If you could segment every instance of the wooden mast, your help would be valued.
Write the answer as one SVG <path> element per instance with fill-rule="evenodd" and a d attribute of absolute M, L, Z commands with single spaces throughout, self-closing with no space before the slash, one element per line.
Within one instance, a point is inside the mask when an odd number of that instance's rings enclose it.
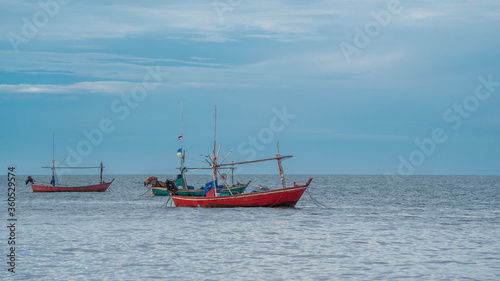
<path fill-rule="evenodd" d="M 234 166 L 233 166 L 229 169 L 231 169 L 231 183 L 233 187 L 234 185 Z"/>
<path fill-rule="evenodd" d="M 183 155 L 183 101 L 181 101 L 181 152 Z"/>
<path fill-rule="evenodd" d="M 100 172 L 99 183 L 102 184 L 102 179 L 103 169 L 103 165 L 101 160 L 100 165 Z"/>
<path fill-rule="evenodd" d="M 185 152 L 183 149 L 183 107 L 183 101 L 181 101 L 181 154 L 180 158 L 181 162 L 181 167 L 182 185 L 183 183 L 182 189 L 187 189 L 187 184 L 185 174 L 184 162 L 185 158 Z"/>
<path fill-rule="evenodd" d="M 277 153 L 276 157 L 278 162 L 278 166 L 281 180 L 283 188 L 286 188 L 286 185 L 283 171 L 281 162 L 283 158 L 279 156 L 279 140 L 277 140 Z"/>
<path fill-rule="evenodd" d="M 53 132 L 53 153 L 52 166 L 51 170 L 52 168 L 52 178 L 51 182 L 53 181 L 52 185 L 55 186 L 56 186 L 55 171 L 55 151 L 54 153 L 55 149 L 55 137 Z"/>
<path fill-rule="evenodd" d="M 213 156 L 213 164 L 212 162 L 213 168 L 213 188 L 214 196 L 217 196 L 217 156 L 215 151 L 216 149 L 216 126 L 217 114 L 216 105 L 215 107 L 214 133 L 214 137 Z"/>

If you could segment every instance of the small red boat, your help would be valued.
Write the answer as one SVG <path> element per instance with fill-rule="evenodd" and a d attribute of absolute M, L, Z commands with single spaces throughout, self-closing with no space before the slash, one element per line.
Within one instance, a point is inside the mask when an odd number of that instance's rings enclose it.
<path fill-rule="evenodd" d="M 26 185 L 30 182 L 33 192 L 103 192 L 107 190 L 114 180 L 114 179 L 107 183 L 102 179 L 103 171 L 104 167 L 101 160 L 100 166 L 94 167 L 65 167 L 67 166 L 60 167 L 62 163 L 63 163 L 67 156 L 64 158 L 58 166 L 55 165 L 54 152 L 55 151 L 54 146 L 54 134 L 53 137 L 53 153 L 52 166 L 48 167 L 41 167 L 51 169 L 52 173 L 52 177 L 50 185 L 35 184 L 33 178 L 29 175 L 25 183 Z M 58 183 L 58 177 L 57 179 L 56 169 L 94 169 L 96 168 L 100 169 L 99 184 L 94 185 L 82 186 L 60 186 Z"/>
<path fill-rule="evenodd" d="M 33 192 L 102 192 L 106 191 L 109 186 L 110 186 L 114 179 L 111 182 L 107 183 L 85 186 L 70 187 L 58 186 L 45 185 L 31 184 L 31 185 Z"/>
<path fill-rule="evenodd" d="M 213 207 L 217 208 L 240 207 L 294 207 L 301 197 L 304 192 L 307 188 L 312 180 L 312 178 L 304 185 L 266 191 L 224 196 L 210 197 L 185 197 L 172 195 L 171 197 L 176 207 Z"/>

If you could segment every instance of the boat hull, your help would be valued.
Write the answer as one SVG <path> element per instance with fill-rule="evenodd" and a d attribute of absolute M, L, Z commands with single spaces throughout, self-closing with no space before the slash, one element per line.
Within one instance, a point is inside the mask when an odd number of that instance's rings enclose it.
<path fill-rule="evenodd" d="M 171 196 L 172 199 L 176 207 L 199 207 L 220 208 L 243 207 L 294 207 L 300 199 L 302 195 L 309 185 L 312 180 L 310 178 L 306 185 L 259 192 L 250 193 L 235 195 L 211 197 L 193 197 Z"/>
<path fill-rule="evenodd" d="M 33 192 L 102 192 L 106 191 L 113 181 L 110 181 L 112 182 L 102 184 L 85 186 L 71 187 L 53 186 L 49 185 L 45 185 L 31 184 L 31 185 Z"/>

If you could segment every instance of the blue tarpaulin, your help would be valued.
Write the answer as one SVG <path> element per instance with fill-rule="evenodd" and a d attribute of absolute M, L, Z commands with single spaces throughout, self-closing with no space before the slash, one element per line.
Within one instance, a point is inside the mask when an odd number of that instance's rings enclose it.
<path fill-rule="evenodd" d="M 210 181 L 212 182 L 207 182 L 205 185 L 203 195 L 205 198 L 207 193 L 211 188 L 213 188 L 214 181 Z M 218 181 L 215 181 L 216 187 L 218 183 L 216 182 Z"/>

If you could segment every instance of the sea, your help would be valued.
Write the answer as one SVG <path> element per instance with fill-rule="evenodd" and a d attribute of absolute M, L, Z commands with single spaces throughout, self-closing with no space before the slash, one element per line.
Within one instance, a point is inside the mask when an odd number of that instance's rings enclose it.
<path fill-rule="evenodd" d="M 143 183 L 148 175 L 106 175 L 105 180 L 116 179 L 107 191 L 102 193 L 33 193 L 29 185 L 25 185 L 26 176 L 16 177 L 14 237 L 15 273 L 10 271 L 11 235 L 8 207 L 7 176 L 1 177 L 3 226 L 1 233 L 1 280 L 368 280 L 500 280 L 500 176 L 410 176 L 389 178 L 382 176 L 360 175 L 286 175 L 287 185 L 305 183 L 308 178 L 313 178 L 311 185 L 294 208 L 233 208 L 227 209 L 177 208 L 167 203 L 168 197 L 154 197 L 147 193 Z M 249 192 L 257 187 L 280 188 L 280 177 L 268 175 L 242 175 L 238 181 L 251 181 Z M 96 184 L 96 176 L 65 176 L 60 177 L 61 182 L 70 185 Z M 188 179 L 190 185 L 201 186 L 210 179 L 203 175 L 193 175 Z M 33 176 L 36 182 L 49 182 L 49 176 Z M 174 175 L 155 175 L 163 180 Z"/>

